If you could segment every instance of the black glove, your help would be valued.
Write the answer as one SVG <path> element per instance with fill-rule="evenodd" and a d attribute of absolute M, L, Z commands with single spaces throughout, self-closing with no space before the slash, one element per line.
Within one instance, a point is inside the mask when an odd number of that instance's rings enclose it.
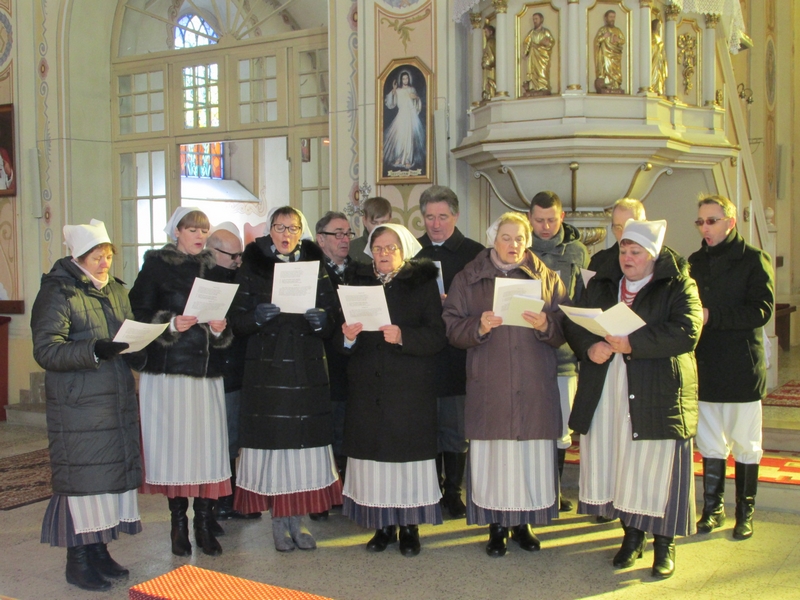
<path fill-rule="evenodd" d="M 98 360 L 110 360 L 129 347 L 128 343 L 115 342 L 109 339 L 102 339 L 96 341 L 94 348 L 94 353 Z"/>
<path fill-rule="evenodd" d="M 270 303 L 260 303 L 255 309 L 254 313 L 256 324 L 260 326 L 263 325 L 270 320 L 276 317 L 280 313 L 280 309 L 277 305 Z"/>
<path fill-rule="evenodd" d="M 327 320 L 327 314 L 323 308 L 310 308 L 304 314 L 304 316 L 314 330 L 315 331 L 319 331 L 325 327 Z"/>

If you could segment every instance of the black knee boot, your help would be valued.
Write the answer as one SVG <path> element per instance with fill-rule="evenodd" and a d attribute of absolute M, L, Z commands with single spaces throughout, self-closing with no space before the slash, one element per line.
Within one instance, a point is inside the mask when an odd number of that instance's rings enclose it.
<path fill-rule="evenodd" d="M 171 533 L 172 553 L 177 556 L 191 556 L 192 550 L 188 535 L 188 520 L 187 516 L 188 502 L 188 498 L 184 497 L 176 497 L 172 498 L 168 498 L 169 507 L 171 515 Z"/>
<path fill-rule="evenodd" d="M 735 511 L 736 521 L 733 532 L 734 539 L 742 540 L 751 538 L 753 534 L 753 525 L 752 521 L 754 510 L 757 489 L 759 468 L 759 464 L 748 464 L 736 462 L 735 467 L 736 499 L 736 507 Z"/>
<path fill-rule="evenodd" d="M 560 492 L 560 484 L 559 487 L 559 512 L 570 512 L 573 508 L 573 503 L 569 500 L 563 497 Z M 562 478 L 566 454 L 566 449 L 557 449 L 559 480 L 559 484 Z"/>
<path fill-rule="evenodd" d="M 616 554 L 613 560 L 613 566 L 617 568 L 628 568 L 634 565 L 636 559 L 641 558 L 647 541 L 645 532 L 636 528 L 627 526 L 622 521 L 622 525 L 624 532 L 624 537 L 620 549 Z"/>
<path fill-rule="evenodd" d="M 98 573 L 104 577 L 111 578 L 123 578 L 129 576 L 129 571 L 117 563 L 110 555 L 106 543 L 96 543 L 87 545 L 87 552 L 89 563 Z"/>
<path fill-rule="evenodd" d="M 674 537 L 670 537 L 655 535 L 653 544 L 654 550 L 654 561 L 652 571 L 652 576 L 664 579 L 672 576 L 675 570 L 675 563 L 676 551 L 674 541 Z"/>
<path fill-rule="evenodd" d="M 82 589 L 90 591 L 98 591 L 107 590 L 111 587 L 111 583 L 105 579 L 98 573 L 96 569 L 89 564 L 87 549 L 86 545 L 67 547 L 66 581 L 71 584 L 75 585 Z"/>
<path fill-rule="evenodd" d="M 699 533 L 708 533 L 724 524 L 725 520 L 724 504 L 723 500 L 724 496 L 726 463 L 725 459 L 715 459 L 703 457 L 703 475 L 704 505 L 701 518 L 696 525 Z"/>
<path fill-rule="evenodd" d="M 466 514 L 466 507 L 463 502 L 461 497 L 462 491 L 461 485 L 463 480 L 466 462 L 467 453 L 449 452 L 443 452 L 443 459 L 444 472 L 442 505 L 448 512 L 452 518 L 463 518 Z"/>
<path fill-rule="evenodd" d="M 222 549 L 211 528 L 212 512 L 212 500 L 204 498 L 195 498 L 193 505 L 195 515 L 193 520 L 196 543 L 202 548 L 203 553 L 212 556 L 216 556 L 222 553 Z"/>

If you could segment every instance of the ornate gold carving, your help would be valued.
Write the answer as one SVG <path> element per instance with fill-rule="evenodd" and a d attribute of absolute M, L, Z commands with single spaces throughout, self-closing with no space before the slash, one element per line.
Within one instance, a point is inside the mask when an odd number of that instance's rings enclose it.
<path fill-rule="evenodd" d="M 497 94 L 496 85 L 496 47 L 495 28 L 491 25 L 487 23 L 483 27 L 485 38 L 485 42 L 481 62 L 483 78 L 482 100 L 489 100 Z"/>
<path fill-rule="evenodd" d="M 623 31 L 615 26 L 616 12 L 610 9 L 604 16 L 604 25 L 599 28 L 594 39 L 595 77 L 595 86 L 597 93 L 611 93 L 620 94 L 625 92 L 621 89 L 622 82 L 622 58 L 626 39 Z"/>
<path fill-rule="evenodd" d="M 480 29 L 483 23 L 483 18 L 481 13 L 475 12 L 471 12 L 469 18 L 473 29 Z"/>
<path fill-rule="evenodd" d="M 607 235 L 607 227 L 577 227 L 580 233 L 580 240 L 585 246 L 590 247 L 604 241 Z"/>
<path fill-rule="evenodd" d="M 705 21 L 706 29 L 715 29 L 720 19 L 720 15 L 716 14 L 707 13 L 705 16 Z"/>
<path fill-rule="evenodd" d="M 640 3 L 640 8 L 651 8 L 652 4 L 652 0 L 640 0 L 639 5 Z"/>
<path fill-rule="evenodd" d="M 410 25 L 423 20 L 431 14 L 431 9 L 427 8 L 424 12 L 413 17 L 402 20 L 399 18 L 391 20 L 386 17 L 382 17 L 380 22 L 386 25 L 397 32 L 404 47 L 404 51 L 407 51 L 407 44 L 410 40 L 410 36 L 414 29 L 414 28 L 408 26 Z"/>
<path fill-rule="evenodd" d="M 714 104 L 717 106 L 722 107 L 724 104 L 724 90 L 721 88 L 715 91 L 715 97 Z"/>
<path fill-rule="evenodd" d="M 569 84 L 567 87 L 568 90 L 581 90 L 582 88 L 583 87 L 579 84 Z"/>
<path fill-rule="evenodd" d="M 508 0 L 492 0 L 492 4 L 497 13 L 501 13 L 503 14 L 507 13 Z"/>
<path fill-rule="evenodd" d="M 652 91 L 660 96 L 664 96 L 666 78 L 668 74 L 666 55 L 664 42 L 661 33 L 661 19 L 653 19 L 651 22 L 651 78 L 650 87 Z"/>
<path fill-rule="evenodd" d="M 734 156 L 731 156 L 730 159 L 730 163 L 732 167 L 736 167 L 738 164 L 738 157 Z"/>
<path fill-rule="evenodd" d="M 681 10 L 680 6 L 674 4 L 670 4 L 665 7 L 665 13 L 667 21 L 677 21 L 680 14 Z"/>
<path fill-rule="evenodd" d="M 677 47 L 679 51 L 678 54 L 678 63 L 683 67 L 683 79 L 684 93 L 689 94 L 693 87 L 693 79 L 697 62 L 697 56 L 696 52 L 697 46 L 697 38 L 689 34 L 683 34 L 678 37 Z"/>
<path fill-rule="evenodd" d="M 556 44 L 555 40 L 550 30 L 544 26 L 544 18 L 541 13 L 535 12 L 532 17 L 533 27 L 527 34 L 523 42 L 522 57 L 527 59 L 528 70 L 523 86 L 525 96 L 539 96 L 551 94 L 550 72 L 551 53 Z"/>

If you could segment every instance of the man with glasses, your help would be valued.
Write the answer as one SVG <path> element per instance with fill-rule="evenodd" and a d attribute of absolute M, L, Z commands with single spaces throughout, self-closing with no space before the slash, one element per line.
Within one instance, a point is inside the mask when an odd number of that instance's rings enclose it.
<path fill-rule="evenodd" d="M 325 256 L 325 268 L 335 290 L 342 284 L 348 284 L 357 263 L 349 256 L 351 241 L 355 236 L 346 215 L 340 212 L 329 211 L 317 222 L 315 228 L 317 244 Z M 334 434 L 333 449 L 335 460 L 342 482 L 344 482 L 346 467 L 346 457 L 342 455 L 342 448 L 346 401 L 348 393 L 347 368 L 350 357 L 342 353 L 334 346 L 335 337 L 324 341 L 327 360 L 332 406 Z M 308 516 L 313 520 L 327 520 L 327 513 L 312 513 Z"/>
<path fill-rule="evenodd" d="M 468 446 L 464 432 L 464 406 L 466 390 L 466 351 L 449 345 L 436 356 L 437 366 L 438 439 L 439 453 L 437 459 L 437 469 L 443 494 L 442 505 L 453 519 L 466 516 L 466 508 L 461 498 L 461 487 L 464 475 Z M 464 236 L 456 226 L 459 214 L 459 205 L 457 196 L 451 189 L 443 186 L 431 186 L 422 193 L 419 203 L 426 231 L 418 240 L 422 248 L 416 257 L 440 262 L 444 290 L 446 294 L 454 277 L 485 248 L 481 244 Z"/>
<path fill-rule="evenodd" d="M 215 506 L 215 512 L 217 520 L 240 519 L 252 519 L 260 517 L 261 513 L 243 514 L 233 509 L 236 477 L 236 460 L 240 451 L 238 437 L 239 412 L 246 343 L 246 339 L 235 337 L 233 343 L 224 353 L 223 377 L 227 417 L 232 493 L 228 496 L 220 497 Z M 243 247 L 238 227 L 233 222 L 224 222 L 212 228 L 205 247 L 211 250 L 217 264 L 212 271 L 211 278 L 224 283 L 233 283 L 236 271 L 241 264 Z"/>
<path fill-rule="evenodd" d="M 705 534 L 725 523 L 723 499 L 727 457 L 730 452 L 735 458 L 736 521 L 733 532 L 734 539 L 749 539 L 753 533 L 752 521 L 762 448 L 762 414 L 761 401 L 766 392 L 766 372 L 763 331 L 774 310 L 774 280 L 770 257 L 765 252 L 746 243 L 736 229 L 736 207 L 729 199 L 719 195 L 701 196 L 698 205 L 698 218 L 695 222 L 702 237 L 702 248 L 689 257 L 691 275 L 696 280 L 703 308 L 703 329 L 696 349 L 699 389 L 699 418 L 696 442 L 704 463 L 704 508 L 696 529 Z"/>

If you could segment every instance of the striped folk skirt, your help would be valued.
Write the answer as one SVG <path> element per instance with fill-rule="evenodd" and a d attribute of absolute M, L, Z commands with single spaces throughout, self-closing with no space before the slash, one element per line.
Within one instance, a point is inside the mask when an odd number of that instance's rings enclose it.
<path fill-rule="evenodd" d="M 443 523 L 440 503 L 441 494 L 434 460 L 395 463 L 349 458 L 344 493 L 343 514 L 365 528 L 377 529 L 393 525 L 409 525 L 427 523 L 437 525 Z"/>
<path fill-rule="evenodd" d="M 231 494 L 226 408 L 222 378 L 197 378 L 174 375 L 142 373 L 140 380 L 140 405 L 145 482 L 141 489 L 142 493 L 163 494 L 169 497 L 196 497 L 213 499 Z"/>
<path fill-rule="evenodd" d="M 119 538 L 120 532 L 132 535 L 139 533 L 142 529 L 139 513 L 137 489 L 120 494 L 105 494 L 86 496 L 68 496 L 56 493 L 52 496 L 45 513 L 42 526 L 40 541 L 54 547 L 71 547 L 97 543 L 108 543 Z"/>
<path fill-rule="evenodd" d="M 620 519 L 627 525 L 658 535 L 671 537 L 696 533 L 695 514 L 692 440 L 633 440 L 628 403 L 627 371 L 621 354 L 617 354 L 610 365 L 602 394 L 588 433 L 581 436 L 580 451 L 579 513 Z"/>
<path fill-rule="evenodd" d="M 245 514 L 270 511 L 273 518 L 302 515 L 327 511 L 333 506 L 342 504 L 342 486 L 335 463 L 331 445 L 313 448 L 272 450 L 241 448 L 237 476 L 237 487 L 234 499 L 234 509 Z"/>

